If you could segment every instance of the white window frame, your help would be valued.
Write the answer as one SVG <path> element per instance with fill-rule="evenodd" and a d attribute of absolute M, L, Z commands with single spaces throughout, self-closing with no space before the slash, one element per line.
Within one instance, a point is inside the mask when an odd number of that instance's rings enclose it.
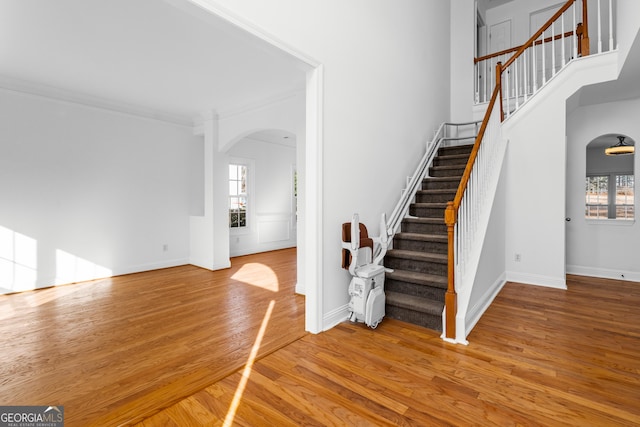
<path fill-rule="evenodd" d="M 254 214 L 255 210 L 254 201 L 255 199 L 254 194 L 255 184 L 254 186 L 255 167 L 255 163 L 252 159 L 231 157 L 229 159 L 228 166 L 235 165 L 241 165 L 247 167 L 246 186 L 246 190 L 245 194 L 247 207 L 246 210 L 246 225 L 241 227 L 232 227 L 229 222 L 229 230 L 231 235 L 250 234 L 255 227 Z M 227 166 L 227 190 L 229 187 L 230 179 Z M 227 211 L 228 219 L 230 219 L 230 209 L 227 205 Z M 227 200 L 230 201 L 231 194 L 227 194 Z"/>
<path fill-rule="evenodd" d="M 591 177 L 608 177 L 607 196 L 607 217 L 593 218 L 587 217 L 585 212 L 585 219 L 591 223 L 614 222 L 633 224 L 635 220 L 636 205 L 635 198 L 635 176 L 633 172 L 613 172 L 609 173 L 595 173 L 587 175 L 587 179 Z M 634 181 L 634 197 L 633 210 L 634 216 L 631 218 L 617 218 L 617 206 L 616 202 L 617 194 L 617 178 L 621 176 L 632 176 Z M 587 207 L 585 199 L 585 211 Z"/>

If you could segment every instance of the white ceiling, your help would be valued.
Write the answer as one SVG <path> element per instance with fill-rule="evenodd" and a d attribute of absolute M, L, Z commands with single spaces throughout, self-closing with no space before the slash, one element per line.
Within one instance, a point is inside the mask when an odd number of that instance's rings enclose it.
<path fill-rule="evenodd" d="M 0 5 L 0 87 L 22 90 L 130 110 L 180 123 L 190 124 L 203 113 L 213 110 L 221 112 L 237 109 L 305 88 L 305 67 L 303 63 L 219 18 L 203 11 L 185 0 L 1 0 Z"/>

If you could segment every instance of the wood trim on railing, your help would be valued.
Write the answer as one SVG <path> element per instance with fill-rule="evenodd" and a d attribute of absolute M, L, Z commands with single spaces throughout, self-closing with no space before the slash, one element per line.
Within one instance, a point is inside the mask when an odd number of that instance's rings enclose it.
<path fill-rule="evenodd" d="M 503 70 L 508 68 L 515 61 L 517 57 L 521 56 L 524 51 L 532 45 L 553 23 L 556 20 L 567 10 L 571 7 L 575 0 L 569 0 L 537 31 L 525 44 L 520 47 L 516 53 L 502 66 Z M 588 0 L 583 0 L 584 4 Z"/>
<path fill-rule="evenodd" d="M 590 53 L 590 47 L 588 27 L 588 8 L 587 4 L 588 4 L 587 0 L 583 0 L 583 34 L 581 44 L 582 56 L 588 56 Z M 610 10 L 609 13 L 613 13 Z"/>
<path fill-rule="evenodd" d="M 476 63 L 493 58 L 499 56 L 518 51 L 522 46 L 517 46 L 515 47 L 498 52 L 490 54 L 480 57 L 474 59 L 474 63 Z M 546 43 L 568 37 L 572 36 L 577 32 L 572 31 L 568 31 L 563 34 L 558 34 L 554 36 L 545 38 L 544 40 L 539 40 L 535 41 L 534 45 L 541 45 L 542 43 Z"/>
<path fill-rule="evenodd" d="M 457 222 L 459 208 L 465 191 L 487 127 L 495 104 L 501 90 L 501 83 L 498 79 L 478 134 L 475 140 L 474 145 L 453 201 L 447 203 L 444 218 L 447 227 L 448 245 L 448 279 L 447 290 L 445 296 L 445 316 L 446 322 L 445 337 L 449 339 L 455 339 L 456 333 L 457 297 L 455 289 L 455 256 L 454 252 L 455 246 L 454 236 L 455 226 Z M 502 103 L 501 95 L 500 99 Z"/>

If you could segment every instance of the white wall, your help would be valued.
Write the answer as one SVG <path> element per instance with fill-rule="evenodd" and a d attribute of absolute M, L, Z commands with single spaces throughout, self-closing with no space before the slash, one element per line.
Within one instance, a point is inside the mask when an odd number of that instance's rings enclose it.
<path fill-rule="evenodd" d="M 237 161 L 243 164 L 246 159 L 250 161 L 249 177 L 250 211 L 249 225 L 247 229 L 230 229 L 230 255 L 235 256 L 291 247 L 296 247 L 296 225 L 295 208 L 293 204 L 292 185 L 293 172 L 296 162 L 296 151 L 295 147 L 276 144 L 253 139 L 249 136 L 236 143 L 228 152 L 231 162 Z"/>
<path fill-rule="evenodd" d="M 194 157 L 198 144 L 190 129 L 157 121 L 11 91 L 2 90 L 0 98 L 0 228 L 0 259 L 0 280 L 5 279 L 0 287 L 18 289 L 38 287 L 182 264 L 187 263 L 189 250 L 188 215 L 190 209 L 196 209 L 190 199 L 189 159 Z M 9 269 L 23 271 L 12 261 L 28 264 L 25 278 L 17 283 L 6 283 Z M 12 246 L 10 242 L 27 241 L 26 249 Z"/>
<path fill-rule="evenodd" d="M 475 2 L 464 0 L 452 0 L 451 5 L 451 23 L 450 27 L 451 37 L 450 57 L 451 83 L 451 102 L 450 121 L 459 123 L 468 122 L 473 119 L 474 93 L 474 65 L 473 60 L 474 56 L 475 30 Z"/>
<path fill-rule="evenodd" d="M 487 29 L 498 23 L 509 20 L 511 21 L 511 41 L 512 46 L 517 46 L 523 44 L 529 39 L 533 32 L 530 28 L 530 13 L 542 10 L 552 6 L 562 6 L 566 0 L 537 0 L 533 2 L 529 0 L 515 0 L 500 6 L 490 9 L 486 11 L 486 23 Z"/>
<path fill-rule="evenodd" d="M 503 137 L 509 140 L 509 149 L 507 154 L 508 170 L 506 194 L 508 203 L 506 209 L 506 267 L 508 280 L 561 288 L 566 287 L 565 274 L 565 245 L 566 149 L 566 100 L 582 86 L 589 84 L 617 78 L 617 53 L 575 60 L 551 80 L 546 88 L 531 99 L 514 115 L 503 123 Z M 515 254 L 520 254 L 520 261 L 515 260 Z"/>
<path fill-rule="evenodd" d="M 346 317 L 348 274 L 340 268 L 340 223 L 349 220 L 354 212 L 360 212 L 362 221 L 375 230 L 381 212 L 390 213 L 398 198 L 406 175 L 413 169 L 434 129 L 449 116 L 449 3 L 435 0 L 405 0 L 397 2 L 374 0 L 346 2 L 338 0 L 313 0 L 302 2 L 294 0 L 277 0 L 266 2 L 255 0 L 199 0 L 201 4 L 237 17 L 274 39 L 322 64 L 320 127 L 317 132 L 322 138 L 312 147 L 307 140 L 307 157 L 321 167 L 314 177 L 307 176 L 308 182 L 318 177 L 321 181 L 308 183 L 318 191 L 313 200 L 307 200 L 307 207 L 321 212 L 318 225 L 313 227 L 314 236 L 306 236 L 309 244 L 320 248 L 315 260 L 319 263 L 320 293 L 322 300 L 316 305 L 323 318 L 319 329 L 327 328 Z M 318 157 L 309 151 L 319 147 L 321 151 Z M 315 270 L 312 265 L 308 274 Z"/>
<path fill-rule="evenodd" d="M 505 233 L 506 211 L 506 181 L 509 174 L 508 165 L 504 163 L 499 179 L 494 201 L 478 267 L 467 307 L 465 330 L 468 335 L 481 316 L 493 300 L 504 284 L 505 278 L 505 253 L 506 237 Z M 509 149 L 507 146 L 507 154 Z"/>
<path fill-rule="evenodd" d="M 584 185 L 586 173 L 586 147 L 592 140 L 601 135 L 611 133 L 627 135 L 637 141 L 640 136 L 640 124 L 637 119 L 637 113 L 640 109 L 640 99 L 581 107 L 570 113 L 567 122 L 567 151 L 568 155 L 566 180 L 567 192 L 567 216 L 571 217 L 571 222 L 567 224 L 567 273 L 622 279 L 640 281 L 640 268 L 637 255 L 640 250 L 640 226 L 637 219 L 633 222 L 609 220 L 595 221 L 587 221 L 584 216 Z M 638 168 L 638 156 L 636 153 L 634 168 L 637 177 Z"/>

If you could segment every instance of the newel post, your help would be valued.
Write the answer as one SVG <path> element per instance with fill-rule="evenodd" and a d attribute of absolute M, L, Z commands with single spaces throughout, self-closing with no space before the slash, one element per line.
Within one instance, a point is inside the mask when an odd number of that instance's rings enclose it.
<path fill-rule="evenodd" d="M 582 34 L 581 38 L 580 43 L 581 56 L 588 56 L 590 53 L 590 45 L 588 27 L 588 5 L 587 7 L 588 0 L 582 0 L 583 5 L 582 30 Z"/>
<path fill-rule="evenodd" d="M 454 249 L 454 229 L 457 222 L 457 212 L 454 206 L 453 202 L 448 202 L 445 212 L 445 222 L 447 227 L 448 245 L 448 281 L 447 290 L 445 296 L 445 312 L 446 326 L 445 337 L 451 339 L 455 339 L 456 333 L 457 296 L 455 290 L 454 274 L 455 270 Z"/>
<path fill-rule="evenodd" d="M 501 78 L 502 72 L 502 62 L 498 62 L 496 65 L 496 87 L 500 88 L 499 92 L 500 106 L 500 122 L 504 121 L 504 113 L 503 104 L 502 89 L 501 85 L 502 77 Z"/>

